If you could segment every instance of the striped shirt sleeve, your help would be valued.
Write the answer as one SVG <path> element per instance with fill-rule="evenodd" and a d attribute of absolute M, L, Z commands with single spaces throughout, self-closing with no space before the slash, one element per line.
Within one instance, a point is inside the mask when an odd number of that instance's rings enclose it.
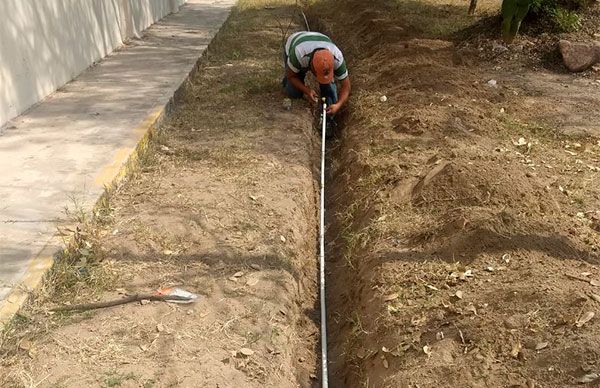
<path fill-rule="evenodd" d="M 335 69 L 334 68 L 334 73 L 336 80 L 340 81 L 343 80 L 348 77 L 348 72 L 345 60 L 342 60 L 342 61 L 339 66 Z"/>
<path fill-rule="evenodd" d="M 300 72 L 302 67 L 298 59 L 295 51 L 296 51 L 294 47 L 291 47 L 289 52 L 287 53 L 288 59 L 287 64 L 290 69 L 295 73 L 299 73 Z"/>

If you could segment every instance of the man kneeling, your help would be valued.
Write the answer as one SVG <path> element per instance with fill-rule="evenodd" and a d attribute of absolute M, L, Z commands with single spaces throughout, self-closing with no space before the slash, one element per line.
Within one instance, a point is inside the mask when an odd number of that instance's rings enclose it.
<path fill-rule="evenodd" d="M 284 56 L 286 71 L 282 84 L 287 95 L 295 99 L 304 97 L 315 104 L 320 97 L 325 98 L 327 106 L 327 120 L 328 128 L 335 126 L 334 117 L 349 98 L 351 86 L 345 61 L 341 51 L 326 35 L 315 32 L 301 31 L 293 34 L 286 40 Z M 304 83 L 308 70 L 314 74 L 320 86 L 320 93 L 318 94 Z M 340 92 L 338 97 L 336 81 L 340 82 Z"/>

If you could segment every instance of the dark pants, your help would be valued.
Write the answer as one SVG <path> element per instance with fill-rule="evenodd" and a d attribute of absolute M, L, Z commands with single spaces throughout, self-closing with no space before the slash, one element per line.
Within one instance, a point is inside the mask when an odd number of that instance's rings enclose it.
<path fill-rule="evenodd" d="M 320 84 L 320 94 L 321 98 L 325 98 L 328 106 L 334 104 L 338 102 L 337 87 L 335 81 L 329 84 Z M 287 73 L 288 69 L 287 62 L 287 58 L 284 53 L 284 61 L 286 74 L 284 76 L 282 81 L 282 85 L 286 93 L 290 98 L 294 99 L 298 99 L 303 97 L 303 92 L 297 89 L 291 84 L 287 78 Z M 303 83 L 306 76 L 306 71 L 302 72 L 302 71 L 298 73 L 298 77 Z"/>

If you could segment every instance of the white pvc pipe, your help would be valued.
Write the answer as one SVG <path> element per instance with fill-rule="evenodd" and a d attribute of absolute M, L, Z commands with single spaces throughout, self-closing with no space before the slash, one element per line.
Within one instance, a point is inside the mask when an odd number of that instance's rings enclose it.
<path fill-rule="evenodd" d="M 323 98 L 321 149 L 320 201 L 320 301 L 321 323 L 321 350 L 322 372 L 322 388 L 328 388 L 328 370 L 327 347 L 327 328 L 325 282 L 325 246 L 324 242 L 325 232 L 325 227 L 324 223 L 325 215 L 325 208 L 324 204 L 325 198 L 325 156 L 326 134 L 326 103 Z"/>

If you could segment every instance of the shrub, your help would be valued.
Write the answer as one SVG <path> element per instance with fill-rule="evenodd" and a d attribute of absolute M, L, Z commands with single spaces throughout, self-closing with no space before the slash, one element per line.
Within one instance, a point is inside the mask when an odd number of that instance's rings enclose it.
<path fill-rule="evenodd" d="M 578 30 L 581 26 L 581 19 L 578 12 L 592 4 L 594 0 L 531 0 L 530 18 L 545 26 L 558 32 L 569 32 Z"/>

